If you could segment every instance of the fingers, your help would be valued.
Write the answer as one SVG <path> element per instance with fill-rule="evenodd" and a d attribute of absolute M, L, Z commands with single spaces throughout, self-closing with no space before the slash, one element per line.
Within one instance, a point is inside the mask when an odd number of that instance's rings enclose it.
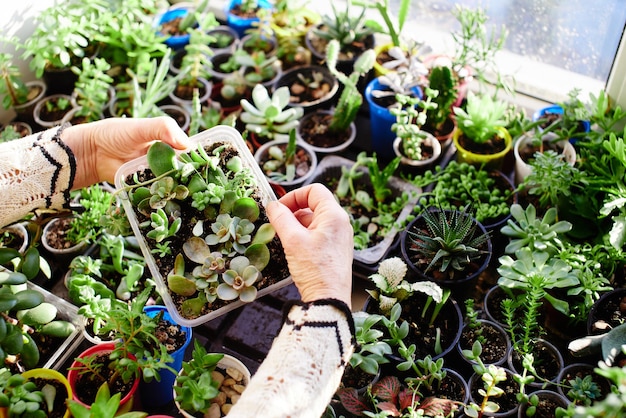
<path fill-rule="evenodd" d="M 289 208 L 294 212 L 300 209 L 310 208 L 314 213 L 319 204 L 324 205 L 334 202 L 334 198 L 330 190 L 321 184 L 317 183 L 314 183 L 307 186 L 301 187 L 290 192 L 280 198 L 280 202 Z"/>
<path fill-rule="evenodd" d="M 303 226 L 290 209 L 279 201 L 271 201 L 266 207 L 267 215 L 276 232 L 281 240 L 285 239 L 288 233 L 294 234 L 301 232 Z"/>
<path fill-rule="evenodd" d="M 191 142 L 186 134 L 179 126 L 174 119 L 168 116 L 162 116 L 153 118 L 153 124 L 155 132 L 152 134 L 153 139 L 161 140 L 162 141 L 177 149 L 185 149 L 191 147 Z"/>

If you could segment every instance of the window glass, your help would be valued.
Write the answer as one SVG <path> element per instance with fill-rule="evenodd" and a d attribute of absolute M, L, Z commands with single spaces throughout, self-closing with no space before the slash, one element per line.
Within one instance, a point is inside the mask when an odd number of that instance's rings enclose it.
<path fill-rule="evenodd" d="M 549 100 L 565 94 L 572 86 L 591 91 L 604 87 L 610 73 L 616 51 L 624 30 L 626 19 L 626 0 L 605 0 L 599 1 L 577 0 L 412 0 L 410 19 L 405 25 L 405 35 L 421 37 L 435 48 L 450 48 L 452 40 L 445 36 L 460 26 L 451 12 L 457 3 L 471 8 L 482 7 L 490 18 L 488 24 L 498 28 L 504 25 L 509 32 L 505 46 L 503 67 L 510 71 L 518 82 L 520 90 Z M 393 13 L 397 13 L 400 0 L 389 0 Z"/>

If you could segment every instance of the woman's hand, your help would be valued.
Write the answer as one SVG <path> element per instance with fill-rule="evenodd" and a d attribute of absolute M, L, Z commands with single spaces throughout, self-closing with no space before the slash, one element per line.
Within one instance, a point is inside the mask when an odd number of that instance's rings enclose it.
<path fill-rule="evenodd" d="M 277 202 L 270 202 L 267 207 L 267 214 L 283 245 L 290 272 L 304 302 L 327 298 L 339 299 L 351 306 L 352 267 L 353 257 L 353 232 L 348 215 L 335 199 L 332 193 L 322 184 L 311 184 L 288 193 Z"/>
<path fill-rule="evenodd" d="M 157 140 L 162 141 L 177 149 L 186 149 L 191 145 L 186 134 L 171 117 L 163 116 L 151 118 L 109 118 L 99 121 L 72 126 L 65 129 L 61 136 L 63 142 L 71 148 L 76 159 L 77 167 L 73 189 L 79 189 L 102 181 L 113 182 L 116 171 L 124 163 L 140 156 L 145 155 L 150 145 Z"/>

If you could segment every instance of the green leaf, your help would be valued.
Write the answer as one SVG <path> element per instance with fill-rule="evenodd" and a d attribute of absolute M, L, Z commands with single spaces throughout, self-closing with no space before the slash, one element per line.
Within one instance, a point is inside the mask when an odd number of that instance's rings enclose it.
<path fill-rule="evenodd" d="M 147 154 L 147 160 L 150 168 L 155 176 L 160 176 L 176 168 L 176 153 L 170 145 L 160 141 L 156 141 L 149 147 Z"/>
<path fill-rule="evenodd" d="M 36 247 L 30 247 L 26 252 L 22 261 L 20 269 L 22 273 L 24 273 L 29 280 L 31 280 L 36 277 L 39 272 L 40 266 L 40 255 Z"/>

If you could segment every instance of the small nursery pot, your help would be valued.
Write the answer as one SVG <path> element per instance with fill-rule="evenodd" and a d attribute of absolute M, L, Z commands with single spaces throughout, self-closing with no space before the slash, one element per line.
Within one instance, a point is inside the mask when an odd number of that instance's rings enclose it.
<path fill-rule="evenodd" d="M 42 244 L 45 249 L 52 254 L 58 257 L 69 258 L 73 258 L 74 256 L 86 251 L 87 247 L 88 247 L 87 243 L 83 241 L 68 248 L 61 249 L 53 247 L 49 242 L 48 236 L 59 224 L 68 218 L 62 217 L 64 218 L 59 217 L 51 220 L 46 224 L 42 232 L 41 241 Z"/>
<path fill-rule="evenodd" d="M 141 378 L 138 378 L 134 380 L 132 387 L 129 392 L 122 397 L 120 401 L 120 406 L 117 412 L 127 412 L 131 410 L 133 406 L 133 399 L 138 389 Z M 81 365 L 77 361 L 73 361 L 67 375 L 68 381 L 72 389 L 72 399 L 76 401 L 84 406 L 89 407 L 89 405 L 85 404 L 82 400 L 78 398 L 76 391 L 76 383 L 80 373 L 76 370 L 71 369 Z M 102 343 L 91 347 L 82 352 L 78 357 L 82 358 L 90 356 L 97 353 L 102 353 L 104 356 L 114 350 L 115 343 L 110 342 L 108 343 Z"/>
<path fill-rule="evenodd" d="M 430 157 L 419 160 L 411 159 L 405 155 L 402 149 L 402 143 L 403 139 L 399 137 L 396 137 L 393 143 L 393 149 L 396 156 L 401 157 L 400 164 L 410 170 L 425 170 L 430 168 L 434 165 L 441 155 L 442 151 L 441 143 L 431 134 L 427 132 L 423 132 L 427 135 L 424 139 L 424 145 L 431 147 L 432 151 L 432 155 Z"/>
<path fill-rule="evenodd" d="M 217 368 L 224 370 L 228 368 L 233 368 L 243 373 L 243 380 L 246 387 L 249 383 L 251 378 L 251 374 L 249 370 L 245 365 L 245 364 L 235 357 L 224 353 L 224 357 L 217 363 Z M 175 400 L 175 404 L 179 412 L 183 417 L 188 418 L 195 418 L 195 416 L 189 412 L 183 410 L 178 401 Z M 172 395 L 174 399 L 177 397 L 172 385 Z M 179 375 L 183 373 L 184 369 L 179 372 Z M 173 385 L 176 386 L 176 380 Z"/>
<path fill-rule="evenodd" d="M 520 150 L 522 149 L 536 139 L 534 136 L 525 134 L 516 141 L 514 146 L 515 168 L 515 178 L 516 184 L 520 184 L 531 172 L 532 166 L 523 160 Z M 565 161 L 573 167 L 576 162 L 577 154 L 573 145 L 566 140 L 561 140 L 554 145 L 562 149 L 562 154 Z M 543 144 L 550 144 L 550 139 L 546 133 L 546 137 L 542 138 Z M 549 149 L 550 149 L 550 145 L 544 145 Z"/>
<path fill-rule="evenodd" d="M 156 18 L 155 27 L 158 28 L 164 24 L 179 18 L 185 18 L 188 14 L 193 12 L 190 8 L 181 6 L 182 7 L 171 7 Z M 189 42 L 190 36 L 189 32 L 184 34 L 168 36 L 164 43 L 174 50 L 178 50 L 183 49 Z"/>
<path fill-rule="evenodd" d="M 537 396 L 538 400 L 538 405 L 536 405 L 536 410 L 535 415 L 540 417 L 557 416 L 556 413 L 557 408 L 562 408 L 567 409 L 568 404 L 570 403 L 568 399 L 559 393 L 551 390 L 539 390 L 532 393 L 532 396 Z M 517 417 L 520 418 L 525 418 L 530 415 L 527 414 L 529 406 L 529 403 L 523 403 L 519 406 Z"/>
<path fill-rule="evenodd" d="M 318 135 L 314 134 L 313 137 L 308 137 L 305 128 L 308 126 L 316 126 L 326 122 L 330 123 L 333 113 L 331 110 L 323 110 L 319 109 L 312 112 L 306 113 L 301 119 L 296 132 L 299 140 L 309 145 L 316 153 L 325 154 L 333 154 L 338 153 L 348 148 L 356 139 L 357 129 L 355 124 L 351 123 L 348 128 L 349 132 L 346 132 L 345 141 L 339 142 L 343 138 L 342 134 L 330 134 L 326 131 L 326 135 Z M 326 139 L 331 139 L 334 144 L 327 146 L 323 146 L 322 142 L 327 142 Z M 318 137 L 322 141 L 317 141 Z"/>
<path fill-rule="evenodd" d="M 268 181 L 277 183 L 284 187 L 296 187 L 302 184 L 311 177 L 312 177 L 317 167 L 317 157 L 315 151 L 306 143 L 299 141 L 296 145 L 296 154 L 299 148 L 308 154 L 309 158 L 309 167 L 307 172 L 299 176 L 296 168 L 296 176 L 293 180 L 287 181 L 275 181 L 268 177 Z M 272 140 L 261 145 L 254 154 L 254 158 L 261 167 L 263 166 L 263 162 L 267 159 L 268 151 L 270 147 L 287 143 L 287 140 Z"/>
<path fill-rule="evenodd" d="M 72 108 L 71 101 L 71 96 L 66 94 L 53 94 L 55 95 L 46 96 L 37 102 L 33 111 L 33 116 L 35 123 L 45 129 L 51 128 L 61 124 L 65 115 L 70 112 Z M 68 101 L 68 107 L 64 110 L 59 110 L 57 118 L 57 113 L 54 114 L 55 119 L 51 119 L 47 117 L 44 117 L 46 103 L 58 100 L 63 100 L 63 99 Z"/>
<path fill-rule="evenodd" d="M 0 234 L 6 233 L 10 234 L 12 238 L 12 242 L 8 245 L 4 244 L 0 245 L 0 247 L 9 247 L 13 248 L 17 250 L 22 254 L 27 250 L 29 243 L 29 237 L 28 232 L 26 228 L 23 223 L 13 223 L 15 224 L 8 225 L 0 229 Z"/>
<path fill-rule="evenodd" d="M 161 379 L 160 383 L 154 380 L 149 383 L 141 382 L 139 388 L 140 395 L 145 405 L 158 406 L 164 405 L 173 400 L 171 388 L 173 387 L 176 378 L 175 374 L 168 370 L 163 370 L 159 372 Z M 185 332 L 186 336 L 184 345 L 172 353 L 173 362 L 167 364 L 177 371 L 181 370 L 184 357 L 186 350 L 192 339 L 192 327 L 188 326 L 180 326 Z M 175 324 L 175 322 L 167 310 L 166 306 L 158 305 L 144 306 L 144 311 L 149 317 L 154 317 L 160 312 L 164 311 L 163 318 L 171 324 Z"/>
<path fill-rule="evenodd" d="M 410 222 L 400 234 L 400 248 L 403 260 L 405 261 L 413 275 L 419 280 L 426 280 L 433 281 L 443 287 L 450 288 L 454 297 L 460 297 L 467 294 L 473 286 L 482 272 L 486 270 L 489 265 L 492 254 L 492 246 L 491 239 L 487 239 L 483 248 L 484 253 L 480 259 L 475 262 L 475 268 L 464 275 L 450 279 L 442 279 L 435 276 L 438 270 L 434 270 L 425 273 L 422 268 L 416 266 L 411 253 L 411 239 L 410 232 L 426 228 L 426 224 L 422 214 Z M 487 230 L 482 224 L 474 219 L 477 229 L 477 234 L 486 234 Z"/>
<path fill-rule="evenodd" d="M 56 381 L 62 384 L 65 388 L 67 395 L 65 402 L 65 412 L 62 416 L 64 418 L 68 418 L 72 416 L 70 412 L 69 408 L 67 408 L 67 401 L 73 398 L 72 389 L 66 376 L 57 371 L 52 369 L 42 368 L 34 368 L 26 371 L 22 373 L 22 376 L 28 379 L 44 379 L 50 381 Z M 56 413 L 59 411 L 53 411 Z"/>
<path fill-rule="evenodd" d="M 541 339 L 536 339 L 534 345 L 533 352 L 535 360 L 547 365 L 552 366 L 555 370 L 552 376 L 541 376 L 549 381 L 549 387 L 556 383 L 559 374 L 564 366 L 564 360 L 558 348 L 549 341 Z M 509 369 L 519 374 L 522 374 L 523 370 L 519 356 L 515 351 L 514 347 L 511 347 L 507 360 L 507 364 Z M 532 392 L 544 388 L 547 383 L 536 380 L 535 381 L 527 385 L 527 392 Z M 548 360 L 544 358 L 540 359 L 536 352 L 539 349 L 545 350 L 551 358 Z"/>

